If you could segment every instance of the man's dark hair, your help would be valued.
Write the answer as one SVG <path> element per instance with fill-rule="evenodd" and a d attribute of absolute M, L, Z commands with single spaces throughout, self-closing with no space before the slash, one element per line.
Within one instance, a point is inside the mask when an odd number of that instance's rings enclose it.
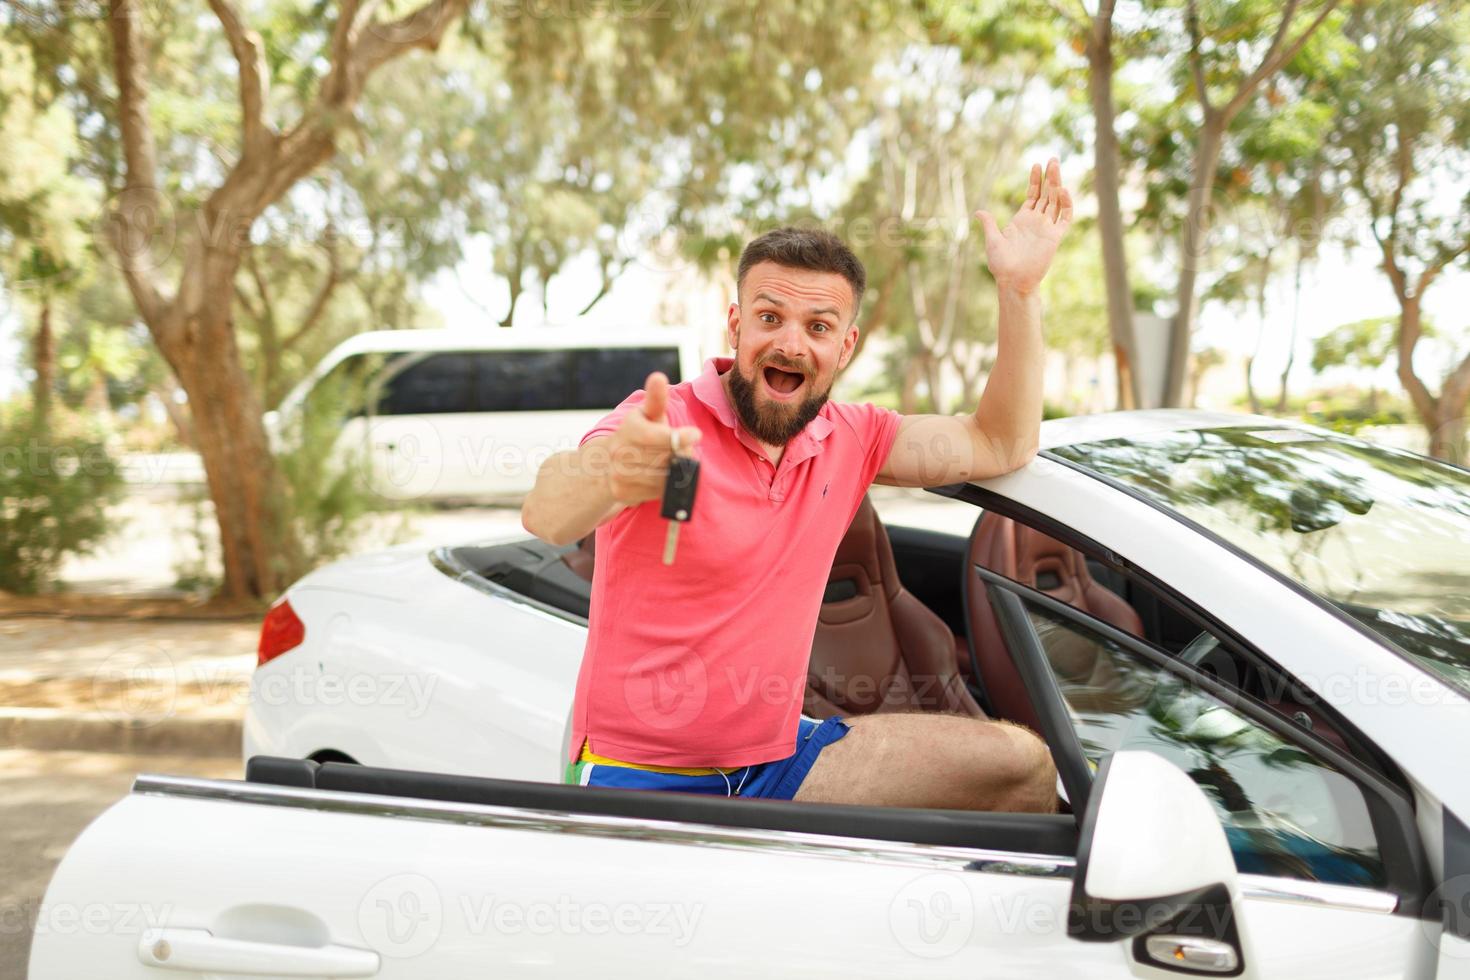
<path fill-rule="evenodd" d="M 838 274 L 847 280 L 853 292 L 855 317 L 865 291 L 866 277 L 864 266 L 851 249 L 835 235 L 827 231 L 787 226 L 764 233 L 747 244 L 740 258 L 737 275 L 737 291 L 742 287 L 748 271 L 759 262 L 771 262 L 784 266 Z"/>

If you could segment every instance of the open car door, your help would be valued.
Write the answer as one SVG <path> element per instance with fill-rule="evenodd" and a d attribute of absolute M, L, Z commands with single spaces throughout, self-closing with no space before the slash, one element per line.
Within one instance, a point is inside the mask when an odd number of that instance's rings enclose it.
<path fill-rule="evenodd" d="M 1240 874 L 1244 928 L 1251 936 L 1262 976 L 1435 977 L 1439 913 L 1424 918 L 1425 863 L 1410 802 L 1399 790 L 1334 747 L 1170 654 L 1046 594 L 974 565 L 1007 648 L 1031 700 L 1074 810 L 1089 811 L 1099 769 L 1121 755 L 1146 752 L 1164 761 L 1200 788 L 1223 831 Z"/>

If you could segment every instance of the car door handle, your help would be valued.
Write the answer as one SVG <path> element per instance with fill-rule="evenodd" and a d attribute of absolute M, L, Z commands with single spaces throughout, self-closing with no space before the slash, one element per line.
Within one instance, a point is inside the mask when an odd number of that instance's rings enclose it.
<path fill-rule="evenodd" d="M 216 937 L 206 929 L 147 929 L 138 943 L 138 957 L 142 963 L 163 969 L 230 975 L 262 975 L 288 977 L 368 977 L 378 974 L 381 959 L 376 952 L 340 945 L 307 947 Z"/>

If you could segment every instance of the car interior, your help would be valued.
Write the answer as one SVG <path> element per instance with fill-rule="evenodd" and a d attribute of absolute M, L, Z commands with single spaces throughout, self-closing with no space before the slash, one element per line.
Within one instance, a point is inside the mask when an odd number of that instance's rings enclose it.
<path fill-rule="evenodd" d="M 1065 603 L 1083 613 L 1177 655 L 1201 646 L 1202 627 L 1159 592 L 1037 529 L 992 511 L 980 511 L 969 537 L 883 523 L 866 497 L 836 552 L 815 630 L 803 711 L 812 717 L 924 710 L 1012 720 L 1040 732 L 1039 720 L 992 609 L 986 584 L 969 571 L 975 564 Z M 588 614 L 596 546 L 590 535 L 574 546 L 554 547 L 538 540 L 451 549 L 456 563 L 484 581 L 562 616 L 584 623 Z M 1317 700 L 1261 660 L 1216 646 L 1190 661 L 1346 752 L 1355 755 L 1361 746 Z M 1106 666 L 1079 647 L 1075 657 L 1052 665 L 1074 681 L 1087 679 Z"/>

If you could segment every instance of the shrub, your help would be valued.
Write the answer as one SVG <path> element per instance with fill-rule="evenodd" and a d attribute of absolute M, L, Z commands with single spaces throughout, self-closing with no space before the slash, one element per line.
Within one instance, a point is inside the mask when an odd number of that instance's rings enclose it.
<path fill-rule="evenodd" d="M 384 536 L 393 541 L 405 532 L 411 509 L 395 503 L 391 505 L 371 488 L 367 459 L 336 443 L 346 421 L 359 412 L 366 399 L 366 382 L 357 379 L 335 378 L 317 386 L 303 411 L 287 421 L 277 459 L 292 546 L 298 567 L 286 570 L 292 579 L 319 565 L 331 561 Z M 389 508 L 400 518 L 396 528 L 384 527 L 379 515 Z"/>
<path fill-rule="evenodd" d="M 28 412 L 16 412 L 0 419 L 0 589 L 18 593 L 35 593 L 50 584 L 66 555 L 90 553 L 109 531 L 107 508 L 121 497 L 124 483 L 119 467 L 97 434 L 87 431 L 81 423 L 56 415 L 49 427 L 41 427 Z"/>

